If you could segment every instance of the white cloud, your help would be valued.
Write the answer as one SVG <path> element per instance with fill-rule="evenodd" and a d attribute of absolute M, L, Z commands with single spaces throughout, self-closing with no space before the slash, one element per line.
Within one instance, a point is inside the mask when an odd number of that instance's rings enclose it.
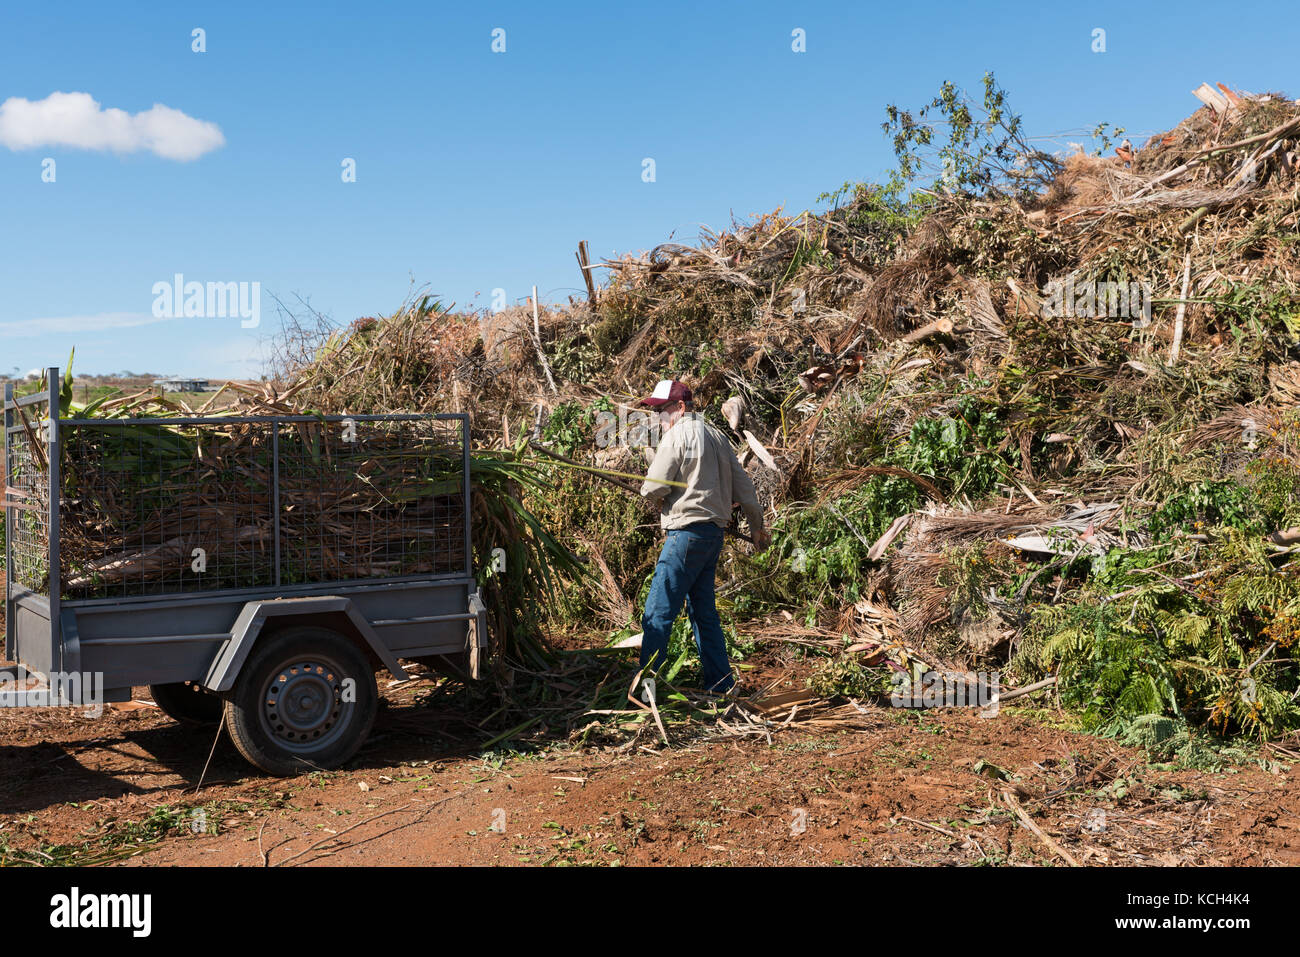
<path fill-rule="evenodd" d="M 65 93 L 55 92 L 39 102 L 13 96 L 0 105 L 0 144 L 14 150 L 58 146 L 123 153 L 150 151 L 163 158 L 182 161 L 193 160 L 225 144 L 224 135 L 215 123 L 196 119 L 160 103 L 135 115 L 116 108 L 104 109 L 90 94 L 82 92 Z"/>
<path fill-rule="evenodd" d="M 96 332 L 140 326 L 168 320 L 154 317 L 151 313 L 114 312 L 88 315 L 44 318 L 9 321 L 0 321 L 0 338 L 24 338 L 37 336 L 87 332 Z"/>

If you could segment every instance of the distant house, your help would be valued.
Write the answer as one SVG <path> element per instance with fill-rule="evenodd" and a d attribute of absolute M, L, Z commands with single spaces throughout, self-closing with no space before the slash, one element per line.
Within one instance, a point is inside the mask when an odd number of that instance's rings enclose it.
<path fill-rule="evenodd" d="M 210 387 L 208 379 L 186 378 L 177 378 L 162 378 L 154 380 L 154 386 L 159 387 L 168 392 L 180 392 L 187 393 L 208 391 Z"/>

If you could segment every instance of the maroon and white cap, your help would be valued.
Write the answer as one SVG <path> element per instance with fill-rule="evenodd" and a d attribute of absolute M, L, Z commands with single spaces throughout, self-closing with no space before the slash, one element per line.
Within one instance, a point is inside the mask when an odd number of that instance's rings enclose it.
<path fill-rule="evenodd" d="M 641 399 L 639 404 L 652 407 L 678 401 L 693 402 L 693 396 L 691 390 L 684 384 L 677 380 L 660 380 L 650 395 Z"/>

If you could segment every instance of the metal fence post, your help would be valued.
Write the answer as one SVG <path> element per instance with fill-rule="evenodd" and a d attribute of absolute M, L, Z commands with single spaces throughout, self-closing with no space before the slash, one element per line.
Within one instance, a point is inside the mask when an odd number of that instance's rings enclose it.
<path fill-rule="evenodd" d="M 5 646 L 5 655 L 8 660 L 13 660 L 16 653 L 13 622 L 14 611 L 10 596 L 13 586 L 12 543 L 14 520 L 17 510 L 7 507 L 4 509 L 5 529 L 4 567 L 5 573 L 5 587 L 4 602 L 6 627 Z M 7 380 L 4 386 L 4 473 L 3 486 L 8 489 L 12 466 L 10 456 L 10 430 L 13 426 L 13 413 L 10 407 L 14 397 L 14 384 Z M 10 497 L 6 491 L 3 498 L 7 501 Z"/>
<path fill-rule="evenodd" d="M 470 424 L 468 414 L 462 417 L 462 458 L 464 490 L 463 524 L 464 528 L 465 568 L 466 575 L 472 578 L 474 574 L 473 565 L 471 526 L 471 490 L 470 469 L 471 465 L 470 446 Z"/>
<path fill-rule="evenodd" d="M 60 381 L 58 367 L 48 367 L 47 372 L 47 421 L 46 442 L 48 469 L 48 505 L 49 509 L 48 528 L 48 568 L 47 572 L 51 634 L 51 665 L 63 670 L 63 657 L 60 602 L 61 597 L 60 510 L 61 501 L 60 446 L 61 439 L 59 423 L 60 407 Z"/>
<path fill-rule="evenodd" d="M 273 543 L 274 583 L 277 588 L 281 585 L 281 525 L 280 502 L 280 440 L 279 418 L 272 418 L 272 493 L 271 497 L 273 513 Z"/>

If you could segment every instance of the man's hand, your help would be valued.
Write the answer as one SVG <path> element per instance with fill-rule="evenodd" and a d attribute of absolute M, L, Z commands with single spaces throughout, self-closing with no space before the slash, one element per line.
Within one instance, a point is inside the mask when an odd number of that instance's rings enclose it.
<path fill-rule="evenodd" d="M 768 529 L 765 528 L 752 532 L 752 538 L 756 554 L 763 552 L 768 548 L 771 542 L 771 534 Z"/>

